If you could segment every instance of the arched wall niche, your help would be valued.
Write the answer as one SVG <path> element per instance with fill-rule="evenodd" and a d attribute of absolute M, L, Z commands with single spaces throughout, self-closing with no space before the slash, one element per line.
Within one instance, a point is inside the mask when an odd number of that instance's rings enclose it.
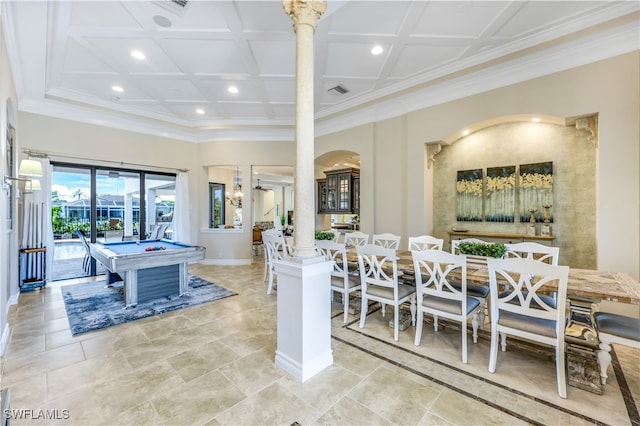
<path fill-rule="evenodd" d="M 597 269 L 596 228 L 596 170 L 597 144 L 593 141 L 597 133 L 597 116 L 592 114 L 579 117 L 565 118 L 537 115 L 525 115 L 497 117 L 469 125 L 443 138 L 442 143 L 433 142 L 426 145 L 427 157 L 433 171 L 433 198 L 434 212 L 434 234 L 449 241 L 448 231 L 454 228 L 505 234 L 525 234 L 528 224 L 520 221 L 517 213 L 518 197 L 517 192 L 515 222 L 490 222 L 485 220 L 474 222 L 456 221 L 456 180 L 458 171 L 482 169 L 484 177 L 488 168 L 510 166 L 547 162 L 553 162 L 553 173 L 552 234 L 555 238 L 551 245 L 560 247 L 560 262 L 576 268 Z M 541 233 L 541 224 L 537 224 L 537 235 Z M 469 133 L 464 137 L 462 132 L 467 129 Z M 535 116 L 540 121 L 532 121 Z"/>

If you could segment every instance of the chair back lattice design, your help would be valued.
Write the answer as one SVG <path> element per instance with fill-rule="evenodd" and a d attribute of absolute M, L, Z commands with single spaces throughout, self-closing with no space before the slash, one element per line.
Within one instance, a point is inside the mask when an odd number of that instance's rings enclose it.
<path fill-rule="evenodd" d="M 263 232 L 262 236 L 265 252 L 268 276 L 268 285 L 267 294 L 271 294 L 273 284 L 274 266 L 274 260 L 281 260 L 288 254 L 286 242 L 283 236 L 274 234 L 273 233 Z"/>
<path fill-rule="evenodd" d="M 413 237 L 409 237 L 408 242 L 408 251 L 419 250 L 419 251 L 426 250 L 442 250 L 443 246 L 444 240 L 428 235 L 422 235 L 424 236 Z"/>
<path fill-rule="evenodd" d="M 367 286 L 374 285 L 391 288 L 397 293 L 397 286 L 398 278 L 396 250 L 370 244 L 356 247 L 359 264 L 359 270 L 362 282 L 363 292 Z"/>
<path fill-rule="evenodd" d="M 343 278 L 349 274 L 346 249 L 346 245 L 329 240 L 316 240 L 316 248 L 319 254 L 329 261 L 334 261 L 334 269 L 331 274 L 334 277 L 338 277 Z"/>
<path fill-rule="evenodd" d="M 374 234 L 372 238 L 372 244 L 387 248 L 395 249 L 396 250 L 400 248 L 401 235 L 400 237 L 391 233 L 384 233 L 380 234 Z"/>
<path fill-rule="evenodd" d="M 487 262 L 489 274 L 491 321 L 491 349 L 489 367 L 490 372 L 495 372 L 497 359 L 498 333 L 502 336 L 502 350 L 506 351 L 506 334 L 512 335 L 556 347 L 556 368 L 559 397 L 566 398 L 565 345 L 566 300 L 569 266 L 550 265 L 536 260 L 519 258 L 505 259 L 497 259 L 489 258 Z M 548 285 L 552 285 L 557 294 L 556 300 L 544 294 Z"/>
<path fill-rule="evenodd" d="M 412 250 L 417 289 L 418 303 L 419 307 L 425 294 L 445 299 L 465 302 L 463 294 L 466 294 L 467 274 L 466 256 L 462 255 L 454 255 L 446 252 L 434 250 L 426 251 L 422 251 Z"/>
<path fill-rule="evenodd" d="M 489 244 L 489 243 L 483 240 L 475 238 L 466 238 L 468 239 L 452 240 L 451 243 L 451 253 L 454 254 L 460 254 L 458 246 L 462 243 L 472 243 L 485 244 Z"/>
<path fill-rule="evenodd" d="M 544 262 L 553 265 L 558 265 L 559 251 L 559 247 L 552 247 L 533 242 L 522 242 L 518 243 L 505 244 L 506 249 L 505 258 L 522 258 Z"/>
<path fill-rule="evenodd" d="M 361 246 L 367 244 L 369 239 L 369 235 L 358 231 L 353 232 L 345 233 L 345 245 L 349 247 L 350 246 Z"/>
<path fill-rule="evenodd" d="M 361 288 L 360 282 L 360 278 L 354 275 L 350 274 L 346 248 L 345 244 L 327 240 L 319 240 L 315 242 L 318 254 L 322 256 L 327 260 L 334 261 L 334 268 L 331 274 L 331 289 L 341 293 L 342 297 L 344 312 L 344 323 L 348 323 L 349 299 L 349 294 Z"/>

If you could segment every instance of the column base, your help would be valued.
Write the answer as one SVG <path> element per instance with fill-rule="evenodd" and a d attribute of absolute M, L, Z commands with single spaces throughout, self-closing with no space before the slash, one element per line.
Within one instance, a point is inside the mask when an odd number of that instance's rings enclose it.
<path fill-rule="evenodd" d="M 321 257 L 316 258 L 294 259 L 275 262 L 275 270 L 278 277 L 277 310 L 277 347 L 275 357 L 275 365 L 303 383 L 333 363 L 331 344 L 331 295 L 330 276 L 334 263 Z"/>

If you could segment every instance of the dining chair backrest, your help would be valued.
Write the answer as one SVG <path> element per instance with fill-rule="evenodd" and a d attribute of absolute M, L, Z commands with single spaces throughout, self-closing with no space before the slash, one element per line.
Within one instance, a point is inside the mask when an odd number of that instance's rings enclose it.
<path fill-rule="evenodd" d="M 454 254 L 460 254 L 458 246 L 462 243 L 474 243 L 485 244 L 489 244 L 489 243 L 483 240 L 475 238 L 466 238 L 468 239 L 452 240 L 451 243 L 451 253 Z"/>
<path fill-rule="evenodd" d="M 421 296 L 425 295 L 429 295 L 451 300 L 463 301 L 467 283 L 467 269 L 466 256 L 462 255 L 457 255 L 438 250 L 413 250 L 412 254 L 418 299 L 418 304 L 420 306 Z"/>
<path fill-rule="evenodd" d="M 282 260 L 284 256 L 288 253 L 285 240 L 282 235 L 277 235 L 269 233 L 263 233 L 263 242 L 265 246 L 268 262 L 272 262 L 274 260 Z"/>
<path fill-rule="evenodd" d="M 350 247 L 351 246 L 361 246 L 367 244 L 369 239 L 369 234 L 366 234 L 359 231 L 355 231 L 353 232 L 345 233 L 345 238 L 344 236 L 346 246 Z"/>
<path fill-rule="evenodd" d="M 424 236 L 409 237 L 408 242 L 408 251 L 417 250 L 442 250 L 443 246 L 444 240 L 428 235 L 422 235 Z"/>
<path fill-rule="evenodd" d="M 345 279 L 345 284 L 348 285 L 348 278 L 349 272 L 346 248 L 345 244 L 338 243 L 330 240 L 316 240 L 316 248 L 319 254 L 329 261 L 334 261 L 334 268 L 331 275 L 335 277 L 340 277 Z"/>
<path fill-rule="evenodd" d="M 461 323 L 462 355 L 462 362 L 467 364 L 467 318 L 472 317 L 473 336 L 474 342 L 477 342 L 479 323 L 479 313 L 483 307 L 477 299 L 467 295 L 467 260 L 465 255 L 458 255 L 439 250 L 412 250 L 412 255 L 416 285 L 418 317 L 414 344 L 419 346 L 422 332 L 422 321 L 424 313 L 434 315 L 434 327 L 437 332 L 438 317 L 444 317 Z"/>
<path fill-rule="evenodd" d="M 559 247 L 552 247 L 534 242 L 521 242 L 519 243 L 515 243 L 505 244 L 506 249 L 505 258 L 524 258 L 547 263 L 553 265 L 558 265 L 559 251 Z"/>
<path fill-rule="evenodd" d="M 395 288 L 397 292 L 398 279 L 397 260 L 396 250 L 371 244 L 364 244 L 366 245 L 356 246 L 359 266 L 359 272 L 361 279 L 363 290 L 370 285 L 375 285 L 390 288 Z"/>
<path fill-rule="evenodd" d="M 395 249 L 396 250 L 400 248 L 401 236 L 395 235 L 391 233 L 384 233 L 380 234 L 374 234 L 372 238 L 372 244 L 377 245 L 387 248 Z"/>
<path fill-rule="evenodd" d="M 566 311 L 566 298 L 568 282 L 569 267 L 549 264 L 535 260 L 518 258 L 504 259 L 489 258 L 487 262 L 489 274 L 491 321 L 491 349 L 489 365 L 489 372 L 495 372 L 497 358 L 498 334 L 502 335 L 502 351 L 506 350 L 506 335 L 512 335 L 529 340 L 553 346 L 556 350 L 556 372 L 559 397 L 566 398 L 566 376 L 564 359 Z M 547 285 L 553 285 L 557 294 L 555 301 L 545 294 Z"/>

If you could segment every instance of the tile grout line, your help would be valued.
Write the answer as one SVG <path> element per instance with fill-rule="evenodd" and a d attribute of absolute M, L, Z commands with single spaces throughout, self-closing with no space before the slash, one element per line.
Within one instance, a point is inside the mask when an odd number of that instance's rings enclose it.
<path fill-rule="evenodd" d="M 524 393 L 518 390 L 484 378 L 445 363 L 394 344 L 367 334 L 361 331 L 351 329 L 350 326 L 359 321 L 355 320 L 341 327 L 342 328 L 387 345 L 424 359 L 446 368 L 475 379 L 503 389 L 541 404 L 593 423 L 599 425 L 606 425 L 606 423 L 600 421 L 541 399 Z M 414 370 L 397 362 L 376 354 L 349 342 L 344 342 L 386 361 L 413 372 Z M 426 375 L 424 377 L 437 382 L 442 385 L 463 394 L 468 395 L 467 392 L 441 382 L 437 379 Z M 492 402 L 482 399 L 481 401 L 487 405 L 494 406 Z M 499 406 L 497 408 L 509 414 L 513 413 Z M 333 338 L 342 341 L 339 337 L 332 335 Z M 477 399 L 475 396 L 471 395 L 470 398 Z M 366 313 L 369 315 L 377 310 Z M 637 426 L 633 422 L 631 418 L 633 426 Z M 625 405 L 628 403 L 625 398 Z M 422 372 L 417 374 L 422 376 Z M 516 418 L 520 415 L 516 413 Z"/>

